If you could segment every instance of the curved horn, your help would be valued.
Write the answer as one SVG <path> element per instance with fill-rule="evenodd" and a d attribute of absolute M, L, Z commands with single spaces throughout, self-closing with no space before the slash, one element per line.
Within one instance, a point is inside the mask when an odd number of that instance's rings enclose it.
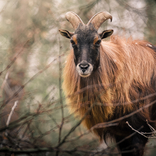
<path fill-rule="evenodd" d="M 112 22 L 112 17 L 110 13 L 106 12 L 100 12 L 96 14 L 89 20 L 90 21 L 86 24 L 89 25 L 91 22 L 97 31 L 98 30 L 102 23 L 106 21 L 108 19 L 110 19 Z"/>
<path fill-rule="evenodd" d="M 83 21 L 81 19 L 76 13 L 72 12 L 67 12 L 65 16 L 67 20 L 71 23 L 74 29 L 76 29 L 79 25 L 81 23 L 84 25 Z"/>

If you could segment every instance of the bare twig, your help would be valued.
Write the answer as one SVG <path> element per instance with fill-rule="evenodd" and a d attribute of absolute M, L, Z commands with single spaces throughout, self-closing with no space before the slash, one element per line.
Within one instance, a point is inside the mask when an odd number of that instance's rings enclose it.
<path fill-rule="evenodd" d="M 59 130 L 59 136 L 58 145 L 60 143 L 61 139 L 61 135 L 64 122 L 64 111 L 63 107 L 62 92 L 62 86 L 61 88 L 62 84 L 62 75 L 61 77 L 62 73 L 61 61 L 61 57 L 59 57 L 59 94 L 60 98 L 61 109 L 61 113 L 62 117 L 61 116 L 62 119 L 61 124 Z M 59 50 L 59 56 L 61 55 L 61 48 L 62 48 L 60 44 L 61 44 L 60 41 L 59 34 L 58 36 Z"/>
<path fill-rule="evenodd" d="M 66 140 L 71 133 L 75 131 L 75 130 L 82 122 L 86 117 L 91 110 L 93 106 L 91 107 L 90 107 L 82 118 L 75 126 L 71 128 L 69 132 L 67 134 L 58 145 L 57 148 L 59 148 Z"/>
<path fill-rule="evenodd" d="M 146 121 L 151 130 L 156 133 L 156 131 L 149 123 L 147 119 Z"/>
<path fill-rule="evenodd" d="M 18 101 L 15 101 L 15 102 L 12 108 L 7 120 L 6 125 L 7 127 L 9 124 L 10 120 L 15 108 L 16 108 Z"/>
<path fill-rule="evenodd" d="M 140 132 L 132 127 L 129 123 L 130 122 L 126 121 L 127 125 L 134 131 L 139 134 L 145 137 L 146 138 L 156 138 L 156 137 L 152 136 L 152 137 L 144 135 L 147 134 L 147 133 L 145 132 Z M 156 133 L 156 130 L 154 128 L 154 133 Z M 154 134 L 152 132 L 150 133 L 148 133 L 149 134 Z M 148 125 L 149 125 L 149 124 L 148 123 Z"/>
<path fill-rule="evenodd" d="M 2 84 L 1 89 L 1 96 L 2 94 L 3 90 L 6 83 L 8 79 L 9 73 L 8 71 L 5 76 L 5 78 Z"/>
<path fill-rule="evenodd" d="M 57 57 L 56 59 L 55 59 L 48 64 L 45 68 L 41 70 L 33 76 L 23 85 L 9 98 L 7 99 L 3 105 L 1 105 L 0 109 L 6 105 L 8 103 L 15 97 L 16 97 L 21 90 L 29 83 L 33 80 L 39 75 L 49 68 L 52 64 L 52 63 L 58 59 Z M 64 55 L 63 53 L 61 56 L 58 57 L 60 57 Z"/>
<path fill-rule="evenodd" d="M 117 122 L 127 118 L 143 110 L 144 109 L 145 109 L 151 106 L 156 103 L 156 100 L 148 104 L 143 106 L 143 107 L 140 108 L 135 111 L 134 111 L 131 113 L 116 119 L 112 120 L 111 121 L 98 124 L 97 124 L 93 127 L 91 128 L 93 129 L 98 128 L 102 127 L 101 128 L 106 126 L 110 124 L 111 123 Z"/>

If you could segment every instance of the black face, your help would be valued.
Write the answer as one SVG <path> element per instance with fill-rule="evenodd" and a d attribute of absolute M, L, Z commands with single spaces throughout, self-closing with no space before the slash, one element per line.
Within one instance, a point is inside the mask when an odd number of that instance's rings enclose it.
<path fill-rule="evenodd" d="M 104 38 L 109 36 L 112 34 L 113 30 L 108 30 L 104 31 L 100 34 L 99 35 L 97 31 L 93 26 L 91 22 L 89 25 L 86 25 L 80 24 L 76 30 L 75 33 L 71 33 L 65 30 L 60 30 L 60 33 L 64 36 L 71 39 L 70 40 L 74 51 L 74 56 L 75 56 L 74 60 L 77 72 L 82 77 L 86 77 L 90 76 L 92 72 L 96 70 L 99 66 L 100 62 L 100 47 L 102 38 Z"/>
<path fill-rule="evenodd" d="M 70 40 L 73 48 L 75 57 L 74 61 L 75 61 L 76 68 L 80 76 L 84 77 L 88 77 L 92 72 L 94 70 L 96 70 L 99 65 L 100 56 L 98 55 L 100 54 L 99 51 L 101 40 L 101 39 L 97 32 L 92 25 L 87 26 L 83 25 L 79 25 L 79 26 Z"/>

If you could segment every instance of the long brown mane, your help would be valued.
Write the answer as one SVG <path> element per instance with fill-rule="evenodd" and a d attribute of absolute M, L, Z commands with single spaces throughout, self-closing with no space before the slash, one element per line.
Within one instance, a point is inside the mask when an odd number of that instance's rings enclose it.
<path fill-rule="evenodd" d="M 156 60 L 155 52 L 151 48 L 149 43 L 143 41 L 139 41 L 130 39 L 120 38 L 117 36 L 112 36 L 110 41 L 102 41 L 100 51 L 100 66 L 97 70 L 92 73 L 92 75 L 86 78 L 83 78 L 78 75 L 74 62 L 74 55 L 72 49 L 69 55 L 65 66 L 64 73 L 64 77 L 63 88 L 67 97 L 67 103 L 69 104 L 71 112 L 73 112 L 80 118 L 84 116 L 84 115 L 91 106 L 93 106 L 89 114 L 84 121 L 84 125 L 89 129 L 96 124 L 108 121 L 114 118 L 114 114 L 117 107 L 118 107 L 118 112 L 115 116 L 119 117 L 123 116 L 125 113 L 129 113 L 149 102 L 148 100 L 140 101 L 137 105 L 132 103 L 133 100 L 138 99 L 154 92 L 155 92 L 155 84 L 153 78 L 156 77 L 155 64 L 155 58 Z M 102 137 L 103 129 L 95 129 L 94 131 L 101 139 Z M 120 107 L 116 106 L 117 103 L 119 103 Z M 129 104 L 125 104 L 125 102 L 129 102 Z M 148 118 L 148 116 L 145 117 Z"/>

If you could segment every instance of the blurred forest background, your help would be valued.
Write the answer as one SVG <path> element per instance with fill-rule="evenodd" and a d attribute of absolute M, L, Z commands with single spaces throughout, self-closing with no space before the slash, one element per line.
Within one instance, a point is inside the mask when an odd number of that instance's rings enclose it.
<path fill-rule="evenodd" d="M 74 118 L 73 114 L 69 114 L 61 86 L 62 81 L 62 73 L 66 57 L 70 49 L 69 41 L 61 36 L 58 31 L 60 28 L 73 31 L 71 24 L 65 20 L 65 13 L 68 11 L 73 11 L 81 17 L 85 23 L 96 13 L 100 11 L 107 11 L 111 13 L 113 17 L 113 22 L 105 22 L 99 30 L 99 32 L 105 29 L 114 29 L 114 34 L 122 35 L 136 39 L 147 40 L 156 46 L 156 0 L 81 0 L 0 0 L 0 88 L 0 155 L 19 155 L 23 156 L 32 155 L 38 156 L 43 155 L 47 156 L 90 155 L 97 155 L 117 155 L 118 151 L 114 151 L 115 145 L 112 145 L 104 150 L 104 144 L 99 144 L 99 140 L 91 133 L 81 126 L 81 121 Z M 152 156 L 156 155 L 156 141 L 151 139 L 146 148 L 145 156 Z"/>

